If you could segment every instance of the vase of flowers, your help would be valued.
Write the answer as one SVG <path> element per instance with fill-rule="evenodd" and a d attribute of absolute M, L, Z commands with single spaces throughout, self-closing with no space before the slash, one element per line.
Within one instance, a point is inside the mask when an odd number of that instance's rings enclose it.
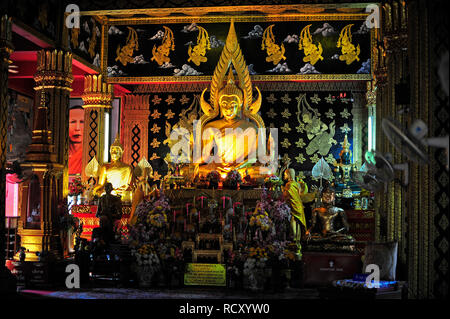
<path fill-rule="evenodd" d="M 206 177 L 208 184 L 208 188 L 211 189 L 217 189 L 220 181 L 220 175 L 217 171 L 213 170 L 208 173 Z"/>
<path fill-rule="evenodd" d="M 287 203 L 283 200 L 280 199 L 270 202 L 269 211 L 269 215 L 272 219 L 274 223 L 275 229 L 275 233 L 276 239 L 281 240 L 286 240 L 286 235 L 288 231 L 291 218 L 291 210 Z"/>
<path fill-rule="evenodd" d="M 238 187 L 242 182 L 242 178 L 240 174 L 237 170 L 231 170 L 226 176 L 226 177 L 223 184 L 225 188 L 234 190 L 238 189 Z"/>
<path fill-rule="evenodd" d="M 144 244 L 136 250 L 132 249 L 131 254 L 135 257 L 136 261 L 136 270 L 138 277 L 139 287 L 148 287 L 152 286 L 154 279 L 155 274 L 159 272 L 161 268 L 160 261 L 153 245 L 151 244 Z"/>
<path fill-rule="evenodd" d="M 82 195 L 86 187 L 85 186 L 81 179 L 81 177 L 76 177 L 70 182 L 68 187 L 69 189 L 69 196 L 74 196 L 72 197 L 76 198 L 75 203 L 78 204 L 84 204 L 82 201 Z"/>
<path fill-rule="evenodd" d="M 272 174 L 264 179 L 264 183 L 267 188 L 271 190 L 277 190 L 282 184 L 282 180 L 276 175 Z"/>
<path fill-rule="evenodd" d="M 249 247 L 248 257 L 244 264 L 243 272 L 244 278 L 243 283 L 245 288 L 249 289 L 253 291 L 263 291 L 266 280 L 266 270 L 268 258 L 268 252 L 267 248 L 261 247 Z"/>
<path fill-rule="evenodd" d="M 267 239 L 267 236 L 272 228 L 272 222 L 267 212 L 263 210 L 259 207 L 257 207 L 250 218 L 249 223 L 249 227 L 250 225 L 252 240 L 262 242 Z"/>

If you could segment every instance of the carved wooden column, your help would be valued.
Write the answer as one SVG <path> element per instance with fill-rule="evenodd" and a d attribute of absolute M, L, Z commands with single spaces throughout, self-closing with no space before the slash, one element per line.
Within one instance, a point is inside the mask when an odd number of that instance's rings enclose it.
<path fill-rule="evenodd" d="M 381 128 L 381 123 L 384 118 L 392 118 L 399 122 L 402 127 L 406 127 L 409 120 L 409 115 L 402 111 L 402 106 L 396 104 L 397 95 L 396 85 L 407 82 L 408 71 L 408 31 L 406 9 L 407 2 L 400 0 L 383 1 L 382 7 L 383 11 L 381 29 L 377 36 L 377 68 L 374 73 L 376 78 L 376 94 L 377 98 L 376 109 L 376 125 L 377 129 L 376 144 L 376 150 L 382 154 L 391 153 L 393 164 L 399 164 L 409 161 L 388 140 Z M 377 197 L 377 209 L 380 216 L 380 239 L 388 241 L 398 241 L 398 259 L 397 268 L 400 280 L 411 280 L 408 274 L 410 266 L 407 255 L 409 238 L 408 225 L 410 221 L 409 211 L 413 196 L 417 199 L 419 195 L 415 194 L 403 187 L 399 181 L 403 181 L 403 172 L 396 171 L 397 180 L 389 183 L 386 193 L 379 193 Z"/>
<path fill-rule="evenodd" d="M 11 282 L 11 275 L 5 266 L 5 207 L 6 183 L 5 181 L 7 133 L 8 88 L 8 67 L 10 63 L 9 57 L 13 50 L 13 46 L 11 42 L 11 18 L 5 15 L 0 17 L 0 148 L 0 176 L 1 180 L 0 185 L 0 292 L 6 291 L 13 288 L 10 284 Z"/>
<path fill-rule="evenodd" d="M 121 125 L 121 130 L 122 144 L 124 147 L 123 161 L 135 167 L 142 158 L 148 156 L 148 126 L 150 113 L 149 104 L 149 95 L 125 95 L 123 111 L 123 119 Z"/>
<path fill-rule="evenodd" d="M 26 251 L 26 261 L 36 261 L 39 259 L 35 252 L 44 252 L 55 258 L 61 257 L 59 249 L 59 235 L 58 222 L 59 214 L 58 207 L 63 200 L 61 185 L 63 181 L 64 165 L 58 162 L 58 152 L 50 139 L 52 134 L 48 127 L 49 98 L 43 90 L 41 92 L 41 99 L 38 106 L 33 129 L 32 143 L 30 145 L 27 153 L 25 162 L 21 165 L 23 169 L 33 172 L 31 178 L 21 184 L 21 214 L 18 227 L 18 232 L 21 237 L 21 246 L 25 247 Z M 19 257 L 17 253 L 15 260 Z"/>
<path fill-rule="evenodd" d="M 85 182 L 88 178 L 86 175 L 85 168 L 90 161 L 95 157 L 101 166 L 104 161 L 104 153 L 105 141 L 106 130 L 109 129 L 109 123 L 105 123 L 105 113 L 109 114 L 112 107 L 112 102 L 114 98 L 113 89 L 113 85 L 105 83 L 101 75 L 87 75 L 85 78 L 84 92 L 82 98 L 84 103 L 83 107 L 85 111 L 84 114 L 83 151 L 82 162 L 82 178 Z M 108 155 L 106 154 L 106 159 Z"/>
<path fill-rule="evenodd" d="M 51 48 L 37 52 L 37 71 L 34 77 L 36 84 L 35 88 L 37 105 L 32 141 L 26 156 L 26 161 L 21 165 L 24 169 L 29 170 L 33 173 L 31 178 L 20 185 L 21 199 L 19 206 L 21 216 L 19 221 L 18 230 L 21 240 L 21 245 L 28 250 L 26 261 L 37 261 L 36 252 L 45 252 L 54 257 L 59 257 L 59 231 L 58 226 L 59 210 L 65 201 L 68 193 L 68 108 L 72 80 L 72 53 Z"/>
<path fill-rule="evenodd" d="M 54 146 L 57 157 L 57 162 L 64 166 L 63 180 L 60 186 L 63 191 L 62 197 L 66 198 L 68 194 L 68 159 L 69 139 L 68 135 L 69 125 L 69 103 L 72 81 L 73 83 L 72 68 L 72 53 L 63 50 L 53 49 L 46 49 L 37 52 L 37 71 L 34 77 L 36 84 L 35 89 L 38 102 L 44 94 L 48 109 L 47 115 L 48 123 L 48 128 L 51 133 L 51 141 Z"/>

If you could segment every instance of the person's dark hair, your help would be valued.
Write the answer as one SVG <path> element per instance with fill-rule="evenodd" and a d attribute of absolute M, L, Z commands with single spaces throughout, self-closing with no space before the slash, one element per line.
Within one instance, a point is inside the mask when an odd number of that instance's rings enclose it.
<path fill-rule="evenodd" d="M 69 112 L 71 110 L 78 109 L 82 109 L 84 108 L 80 105 L 73 105 L 75 106 L 71 106 L 69 109 Z"/>

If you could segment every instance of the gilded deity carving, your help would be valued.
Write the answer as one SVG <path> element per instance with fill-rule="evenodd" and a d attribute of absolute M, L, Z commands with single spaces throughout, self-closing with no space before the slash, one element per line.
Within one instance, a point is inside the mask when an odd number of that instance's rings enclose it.
<path fill-rule="evenodd" d="M 92 34 L 89 43 L 89 47 L 88 51 L 90 55 L 90 56 L 92 59 L 95 55 L 96 54 L 95 49 L 97 42 L 97 35 L 95 22 L 94 21 L 92 28 Z"/>
<path fill-rule="evenodd" d="M 160 66 L 171 61 L 170 60 L 169 56 L 171 50 L 172 52 L 175 48 L 174 38 L 173 33 L 171 29 L 165 26 L 163 26 L 164 30 L 165 30 L 162 42 L 161 46 L 156 47 L 155 44 L 152 50 L 153 57 L 152 55 L 151 61 L 156 61 Z"/>
<path fill-rule="evenodd" d="M 118 135 L 110 148 L 111 162 L 101 165 L 98 172 L 98 183 L 93 191 L 95 195 L 99 196 L 103 195 L 105 184 L 110 182 L 113 188 L 112 195 L 120 195 L 123 202 L 131 202 L 132 194 L 132 190 L 134 186 L 134 174 L 131 166 L 122 162 L 121 160 L 124 150 L 119 140 L 119 136 Z"/>
<path fill-rule="evenodd" d="M 44 29 L 47 27 L 48 23 L 48 9 L 49 9 L 47 1 L 45 1 L 39 6 L 38 19 L 41 27 Z"/>
<path fill-rule="evenodd" d="M 359 56 L 360 52 L 360 48 L 359 43 L 356 48 L 352 43 L 352 39 L 351 28 L 354 24 L 349 24 L 342 29 L 337 43 L 337 47 L 342 49 L 341 50 L 342 55 L 339 56 L 339 60 L 344 61 L 349 65 L 356 60 L 356 61 L 360 61 Z"/>
<path fill-rule="evenodd" d="M 193 48 L 189 44 L 188 53 L 189 57 L 187 61 L 189 62 L 192 61 L 195 65 L 199 66 L 201 62 L 206 62 L 207 58 L 205 57 L 206 51 L 211 49 L 209 36 L 206 30 L 200 26 L 197 26 L 199 31 L 199 33 L 197 39 L 197 43 Z"/>
<path fill-rule="evenodd" d="M 78 39 L 80 31 L 80 28 L 71 28 L 71 38 L 72 48 L 78 48 L 79 44 L 79 40 Z"/>
<path fill-rule="evenodd" d="M 134 52 L 134 51 L 139 49 L 138 38 L 137 32 L 132 28 L 130 27 L 126 27 L 130 30 L 129 31 L 127 38 L 126 45 L 122 48 L 119 44 L 116 51 L 117 56 L 115 60 L 115 61 L 119 61 L 125 66 L 129 63 L 133 62 L 135 60 L 132 56 Z"/>
<path fill-rule="evenodd" d="M 263 34 L 262 45 L 261 49 L 266 51 L 268 56 L 266 57 L 266 61 L 271 62 L 275 65 L 277 65 L 280 61 L 281 60 L 286 60 L 286 57 L 284 56 L 285 50 L 284 44 L 279 45 L 275 44 L 275 39 L 272 28 L 273 30 L 274 25 L 270 25 L 270 26 L 266 28 Z"/>
<path fill-rule="evenodd" d="M 319 41 L 318 45 L 313 44 L 311 35 L 310 30 L 311 24 L 303 28 L 300 34 L 299 45 L 299 50 L 303 50 L 305 55 L 302 62 L 309 62 L 312 66 L 319 60 L 323 60 L 322 54 L 323 50 L 321 43 Z"/>
<path fill-rule="evenodd" d="M 254 102 L 252 96 L 252 89 L 249 72 L 244 60 L 238 43 L 233 21 L 232 21 L 225 45 L 215 70 L 211 85 L 210 99 L 211 104 L 205 100 L 204 95 L 207 89 L 202 92 L 200 99 L 200 105 L 204 114 L 200 119 L 201 133 L 196 136 L 195 143 L 202 151 L 201 158 L 195 171 L 204 176 L 211 170 L 217 170 L 223 176 L 235 168 L 243 175 L 246 168 L 251 176 L 259 177 L 270 172 L 271 168 L 263 165 L 274 162 L 266 153 L 264 122 L 258 113 L 262 102 L 261 93 L 257 87 L 258 97 Z M 234 78 L 231 63 L 234 66 L 238 79 Z M 265 155 L 265 163 L 261 163 L 260 153 Z M 222 84 L 229 68 L 226 84 Z M 227 134 L 231 130 L 234 134 Z M 210 156 L 213 150 L 214 156 Z M 258 160 L 255 158 L 258 153 Z"/>

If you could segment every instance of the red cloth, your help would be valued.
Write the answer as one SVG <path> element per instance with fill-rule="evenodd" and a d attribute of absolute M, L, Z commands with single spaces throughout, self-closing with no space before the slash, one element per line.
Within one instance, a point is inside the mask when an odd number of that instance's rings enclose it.
<path fill-rule="evenodd" d="M 82 172 L 82 147 L 81 147 L 76 151 L 71 153 L 70 151 L 69 154 L 69 175 L 77 174 L 81 174 Z"/>

